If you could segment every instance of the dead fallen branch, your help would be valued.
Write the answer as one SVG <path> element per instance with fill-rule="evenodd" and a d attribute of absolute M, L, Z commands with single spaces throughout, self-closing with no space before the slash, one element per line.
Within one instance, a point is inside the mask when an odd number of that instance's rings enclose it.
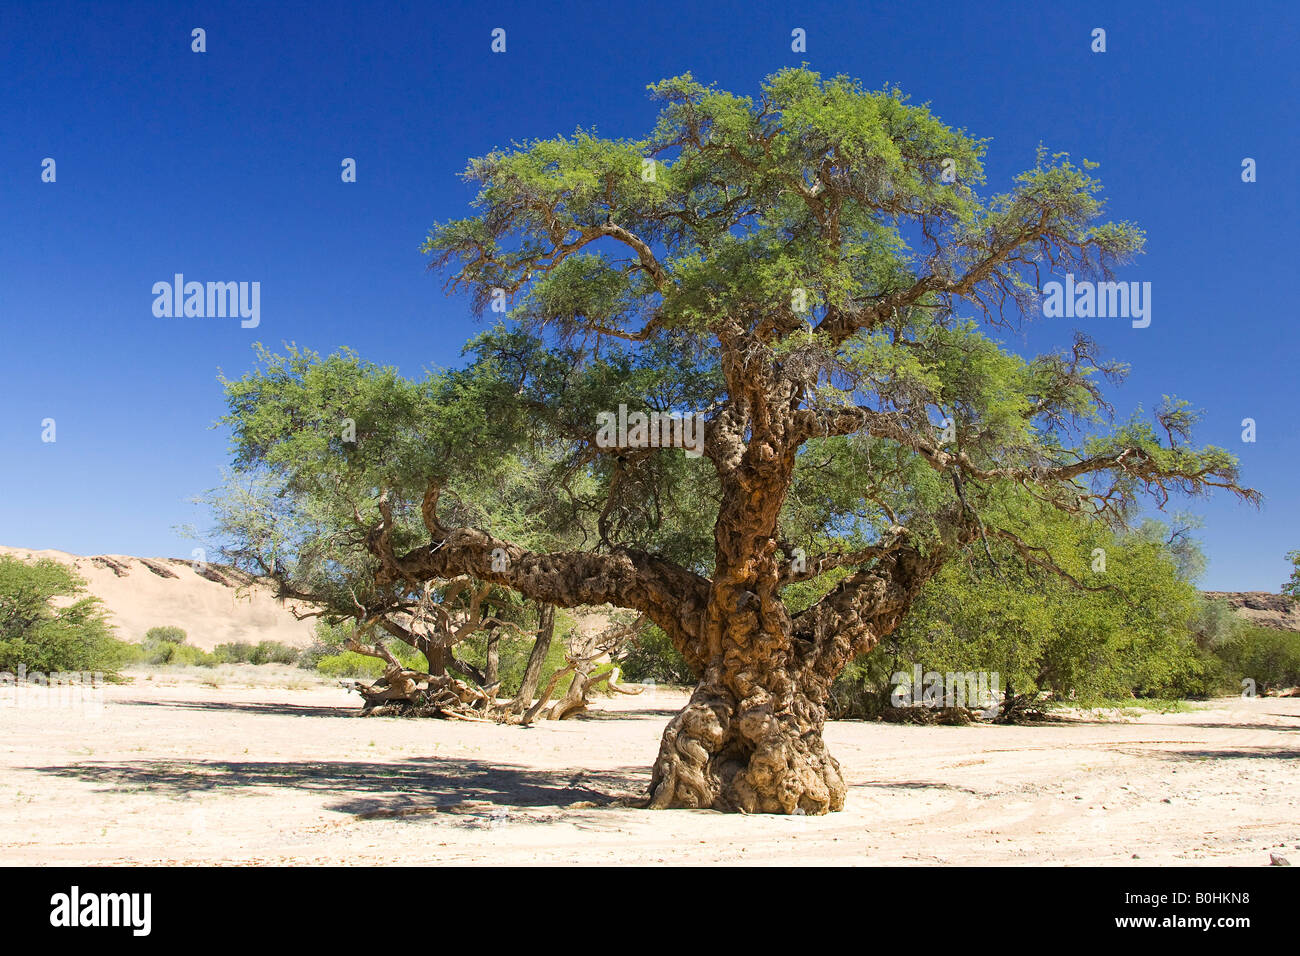
<path fill-rule="evenodd" d="M 447 674 L 432 674 L 405 667 L 380 640 L 368 644 L 359 638 L 370 629 L 365 625 L 344 645 L 351 651 L 384 661 L 384 674 L 370 684 L 355 680 L 341 682 L 344 686 L 359 693 L 363 699 L 362 716 L 436 717 L 477 722 L 515 722 L 527 724 L 539 719 L 561 720 L 587 710 L 591 692 L 602 685 L 615 694 L 640 694 L 643 688 L 619 684 L 619 668 L 610 658 L 636 637 L 646 620 L 643 615 L 630 624 L 616 623 L 597 634 L 571 637 L 565 666 L 553 673 L 536 701 L 523 709 L 520 700 L 501 702 L 495 697 L 496 682 L 485 687 Z M 565 677 L 571 678 L 563 695 L 552 704 L 551 699 Z"/>

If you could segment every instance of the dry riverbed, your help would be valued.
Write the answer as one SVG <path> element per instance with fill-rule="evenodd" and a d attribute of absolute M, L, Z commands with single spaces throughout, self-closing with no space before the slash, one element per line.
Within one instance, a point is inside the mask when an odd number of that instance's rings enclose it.
<path fill-rule="evenodd" d="M 449 721 L 354 718 L 357 696 L 288 668 L 227 667 L 218 672 L 154 672 L 105 690 L 100 711 L 37 707 L 42 688 L 22 688 L 17 705 L 0 708 L 0 864 L 153 864 L 618 863 L 1268 865 L 1271 853 L 1300 862 L 1300 699 L 1225 699 L 1171 713 L 1080 714 L 1065 722 L 1031 727 L 922 727 L 853 722 L 829 724 L 826 735 L 850 785 L 847 809 L 826 817 L 747 817 L 702 811 L 649 812 L 623 805 L 644 793 L 663 725 L 686 698 L 679 691 L 601 700 L 586 717 L 525 728 Z"/>

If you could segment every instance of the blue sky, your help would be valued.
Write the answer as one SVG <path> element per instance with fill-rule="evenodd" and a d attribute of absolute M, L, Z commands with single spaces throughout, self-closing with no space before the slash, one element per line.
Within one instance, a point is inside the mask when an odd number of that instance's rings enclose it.
<path fill-rule="evenodd" d="M 753 92 L 764 74 L 805 61 L 824 73 L 851 73 L 873 88 L 894 82 L 949 123 L 992 138 L 986 162 L 990 191 L 1004 189 L 1042 144 L 1099 162 L 1111 216 L 1134 220 L 1148 231 L 1148 251 L 1119 277 L 1152 283 L 1153 324 L 1138 330 L 1123 320 L 1075 320 L 1134 371 L 1113 397 L 1120 413 L 1175 393 L 1207 411 L 1198 437 L 1240 454 L 1246 480 L 1267 497 L 1259 511 L 1223 496 L 1190 506 L 1205 518 L 1206 588 L 1275 590 L 1287 576 L 1284 552 L 1300 546 L 1295 464 L 1300 458 L 1294 291 L 1300 86 L 1294 47 L 1300 15 L 1294 4 L 950 3 L 365 4 L 10 3 L 0 21 L 0 444 L 0 544 L 88 553 L 187 556 L 194 545 L 174 528 L 206 518 L 188 499 L 216 484 L 227 458 L 218 368 L 237 376 L 251 366 L 253 341 L 333 350 L 345 345 L 410 374 L 453 363 L 479 322 L 428 273 L 418 247 L 432 222 L 463 215 L 472 193 L 457 177 L 467 159 L 512 141 L 594 127 L 605 136 L 641 136 L 654 119 L 645 84 L 687 71 L 735 92 Z M 180 272 L 193 279 L 261 281 L 261 326 L 244 330 L 237 319 L 155 318 L 151 285 Z M 1023 352 L 1067 343 L 1071 321 L 1041 319 L 1006 341 Z M 357 159 L 358 182 L 340 182 L 342 157 Z M 1092 28 L 1107 29 L 1107 53 L 1090 52 Z M 206 29 L 207 53 L 190 52 L 192 28 Z M 1257 160 L 1258 182 L 1241 182 L 1242 158 Z M 493 28 L 507 30 L 507 53 L 490 52 Z M 807 30 L 807 53 L 790 51 L 793 28 Z M 40 182 L 43 158 L 56 159 L 57 182 Z M 1241 441 L 1244 417 L 1257 421 L 1257 442 Z M 44 418 L 56 419 L 57 441 L 41 442 Z"/>

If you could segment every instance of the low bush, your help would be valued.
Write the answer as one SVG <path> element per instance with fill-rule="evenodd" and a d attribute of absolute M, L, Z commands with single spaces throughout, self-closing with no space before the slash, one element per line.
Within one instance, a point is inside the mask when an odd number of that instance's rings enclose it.
<path fill-rule="evenodd" d="M 181 628 L 174 626 L 160 626 L 149 629 L 144 636 L 143 643 L 147 645 L 154 645 L 166 643 L 177 644 L 185 644 L 187 640 L 187 633 Z"/>
<path fill-rule="evenodd" d="M 338 653 L 337 646 L 329 645 L 317 638 L 309 645 L 299 652 L 296 663 L 299 668 L 316 671 L 321 660 L 328 656 Z"/>
<path fill-rule="evenodd" d="M 316 666 L 316 671 L 326 677 L 337 678 L 360 678 L 375 679 L 382 675 L 384 668 L 384 662 L 377 658 L 350 651 L 345 651 L 321 657 Z"/>
<path fill-rule="evenodd" d="M 165 640 L 148 642 L 133 646 L 131 654 L 131 662 L 154 666 L 170 665 L 175 666 L 198 666 L 211 667 L 221 662 L 217 657 L 190 645 Z"/>
<path fill-rule="evenodd" d="M 257 645 L 247 642 L 231 642 L 217 645 L 212 652 L 222 663 L 252 663 L 257 649 Z"/>

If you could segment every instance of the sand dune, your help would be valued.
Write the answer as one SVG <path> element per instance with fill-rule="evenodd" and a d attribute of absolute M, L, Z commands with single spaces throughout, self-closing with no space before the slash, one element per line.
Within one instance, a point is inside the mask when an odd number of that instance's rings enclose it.
<path fill-rule="evenodd" d="M 87 583 L 89 592 L 102 600 L 121 640 L 139 642 L 150 627 L 174 625 L 187 631 L 188 643 L 206 651 L 224 642 L 275 640 L 298 648 L 311 643 L 315 619 L 297 621 L 289 609 L 294 604 L 277 602 L 272 588 L 244 573 L 219 565 L 206 565 L 198 572 L 190 561 L 170 558 L 146 559 L 119 555 L 79 556 L 53 550 L 34 550 L 0 546 L 0 554 L 26 560 L 49 558 L 72 566 Z"/>

